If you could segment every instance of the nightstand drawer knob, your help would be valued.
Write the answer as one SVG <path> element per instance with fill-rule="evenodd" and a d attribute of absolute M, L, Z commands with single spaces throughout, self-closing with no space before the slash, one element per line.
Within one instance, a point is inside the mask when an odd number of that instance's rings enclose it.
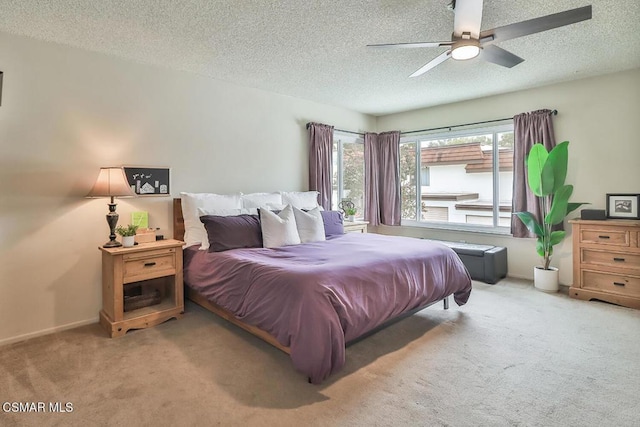
<path fill-rule="evenodd" d="M 624 287 L 625 285 L 624 283 L 618 282 L 614 282 L 612 283 L 616 286 L 620 286 Z"/>
<path fill-rule="evenodd" d="M 613 260 L 617 262 L 625 262 L 625 258 L 614 257 Z"/>
<path fill-rule="evenodd" d="M 156 262 L 148 262 L 143 265 L 146 267 L 151 267 L 156 265 Z"/>

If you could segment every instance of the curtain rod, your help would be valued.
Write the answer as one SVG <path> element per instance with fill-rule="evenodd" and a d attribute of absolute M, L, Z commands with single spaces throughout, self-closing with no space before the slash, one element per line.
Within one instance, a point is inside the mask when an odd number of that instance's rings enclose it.
<path fill-rule="evenodd" d="M 473 125 L 491 123 L 505 121 L 514 119 L 512 116 L 507 118 L 497 119 L 477 122 L 447 126 L 409 131 L 401 131 L 401 134 L 419 133 L 423 132 L 446 129 L 450 130 L 454 128 L 461 127 L 471 126 Z M 345 130 L 334 128 L 334 131 L 336 131 L 362 136 L 364 136 L 364 133 Z M 551 115 L 557 115 L 558 111 L 555 109 L 551 111 Z M 308 130 L 311 124 L 310 122 L 305 125 Z"/>
<path fill-rule="evenodd" d="M 361 136 L 364 136 L 364 133 L 352 131 L 345 130 L 334 128 L 334 131 L 337 131 L 345 133 L 353 134 Z M 310 129 L 309 128 L 311 124 L 310 122 L 306 124 L 306 129 Z"/>
<path fill-rule="evenodd" d="M 497 119 L 477 122 L 462 124 L 448 126 L 425 129 L 415 130 L 411 131 L 401 132 L 401 134 L 419 133 L 423 132 L 446 129 L 450 130 L 454 128 L 460 127 L 464 127 L 473 125 L 491 123 L 505 121 L 514 119 L 512 116 L 507 118 Z M 551 112 L 552 115 L 557 115 L 558 111 L 554 109 Z"/>

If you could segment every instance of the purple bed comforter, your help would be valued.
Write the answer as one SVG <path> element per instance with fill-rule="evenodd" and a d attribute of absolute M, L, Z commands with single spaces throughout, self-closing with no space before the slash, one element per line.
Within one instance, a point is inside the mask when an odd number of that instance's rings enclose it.
<path fill-rule="evenodd" d="M 345 344 L 396 316 L 453 294 L 457 305 L 465 304 L 471 292 L 471 279 L 464 265 L 453 250 L 442 244 L 420 239 L 372 234 L 347 233 L 324 241 L 274 249 L 252 248 L 210 253 L 190 247 L 185 250 L 184 278 L 187 285 L 235 315 L 238 319 L 267 331 L 283 345 L 291 348 L 291 358 L 296 369 L 308 376 L 312 383 L 319 383 L 345 364 Z"/>

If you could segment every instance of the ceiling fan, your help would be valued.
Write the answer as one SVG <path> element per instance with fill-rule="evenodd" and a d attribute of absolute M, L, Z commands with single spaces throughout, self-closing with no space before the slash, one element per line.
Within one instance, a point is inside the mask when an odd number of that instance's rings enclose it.
<path fill-rule="evenodd" d="M 465 60 L 474 58 L 478 56 L 486 61 L 510 68 L 525 60 L 514 54 L 493 44 L 500 42 L 564 26 L 591 19 L 592 15 L 592 5 L 586 6 L 483 31 L 480 31 L 482 18 L 483 0 L 453 0 L 447 7 L 454 11 L 454 29 L 450 41 L 378 44 L 371 44 L 366 46 L 374 48 L 402 48 L 449 47 L 449 49 L 438 56 L 413 73 L 410 77 L 416 77 L 421 75 L 448 59 Z"/>

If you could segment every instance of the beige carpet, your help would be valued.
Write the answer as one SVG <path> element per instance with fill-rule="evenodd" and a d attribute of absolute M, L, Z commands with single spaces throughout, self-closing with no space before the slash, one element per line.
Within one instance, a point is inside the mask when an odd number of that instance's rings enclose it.
<path fill-rule="evenodd" d="M 8 413 L 0 410 L 0 426 L 60 425 L 183 426 L 191 425 L 288 426 L 307 425 L 330 426 L 637 426 L 640 418 L 640 312 L 600 302 L 586 302 L 570 299 L 564 294 L 543 294 L 524 281 L 506 280 L 492 286 L 476 282 L 468 304 L 459 308 L 454 304 L 445 312 L 440 305 L 433 306 L 347 349 L 347 368 L 319 386 L 311 385 L 293 369 L 287 355 L 190 303 L 183 320 L 172 320 L 154 328 L 130 332 L 122 338 L 110 339 L 96 324 L 0 348 L 0 402 L 46 402 L 47 413 Z M 48 413 L 49 402 L 72 403 L 73 412 Z"/>

